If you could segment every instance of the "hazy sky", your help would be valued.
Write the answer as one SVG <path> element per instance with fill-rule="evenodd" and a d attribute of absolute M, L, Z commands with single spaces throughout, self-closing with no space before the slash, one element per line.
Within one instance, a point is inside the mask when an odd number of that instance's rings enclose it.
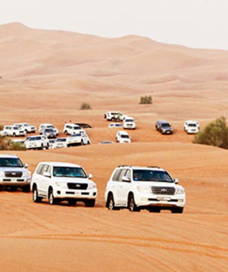
<path fill-rule="evenodd" d="M 86 34 L 91 34 L 104 37 L 119 37 L 132 34 L 148 37 L 156 41 L 183 45 L 196 48 L 215 48 L 228 50 L 228 0 L 0 0 L 0 25 L 12 22 L 20 22 L 31 28 L 63 30 Z"/>

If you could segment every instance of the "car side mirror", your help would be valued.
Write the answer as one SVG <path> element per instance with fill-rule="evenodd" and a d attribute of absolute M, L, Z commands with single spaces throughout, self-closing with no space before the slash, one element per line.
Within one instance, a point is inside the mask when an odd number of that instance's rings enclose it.
<path fill-rule="evenodd" d="M 45 172 L 44 171 L 43 176 L 50 178 L 51 176 L 49 172 Z"/>
<path fill-rule="evenodd" d="M 88 179 L 91 179 L 93 177 L 92 174 L 88 174 Z"/>
<path fill-rule="evenodd" d="M 28 164 L 24 164 L 24 168 L 27 168 L 29 165 Z"/>
<path fill-rule="evenodd" d="M 177 184 L 179 183 L 179 180 L 178 179 L 174 179 L 174 183 Z"/>
<path fill-rule="evenodd" d="M 122 179 L 123 182 L 130 182 L 130 178 L 126 176 L 123 176 Z"/>

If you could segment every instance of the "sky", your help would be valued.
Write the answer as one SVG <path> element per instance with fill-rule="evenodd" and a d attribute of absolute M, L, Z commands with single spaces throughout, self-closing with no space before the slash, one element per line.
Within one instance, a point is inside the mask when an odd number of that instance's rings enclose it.
<path fill-rule="evenodd" d="M 137 35 L 147 37 L 153 40 L 164 43 L 182 45 L 193 48 L 216 49 L 223 49 L 228 50 L 228 0 L 0 0 L 0 25 L 15 22 L 19 22 L 31 28 L 72 31 L 77 33 L 90 34 L 102 37 L 121 37 L 127 35 Z"/>

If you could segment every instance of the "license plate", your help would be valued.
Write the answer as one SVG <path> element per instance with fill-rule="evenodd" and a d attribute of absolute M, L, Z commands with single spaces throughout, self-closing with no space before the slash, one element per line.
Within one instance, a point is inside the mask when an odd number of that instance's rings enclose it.
<path fill-rule="evenodd" d="M 157 200 L 162 201 L 169 201 L 171 199 L 168 197 L 157 197 Z"/>

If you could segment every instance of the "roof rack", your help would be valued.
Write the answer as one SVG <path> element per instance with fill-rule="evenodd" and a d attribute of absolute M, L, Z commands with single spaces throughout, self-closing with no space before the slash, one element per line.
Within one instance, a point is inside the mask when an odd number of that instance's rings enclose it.
<path fill-rule="evenodd" d="M 130 165 L 120 165 L 117 167 L 133 167 Z"/>
<path fill-rule="evenodd" d="M 158 166 L 146 166 L 149 168 L 161 168 Z"/>

